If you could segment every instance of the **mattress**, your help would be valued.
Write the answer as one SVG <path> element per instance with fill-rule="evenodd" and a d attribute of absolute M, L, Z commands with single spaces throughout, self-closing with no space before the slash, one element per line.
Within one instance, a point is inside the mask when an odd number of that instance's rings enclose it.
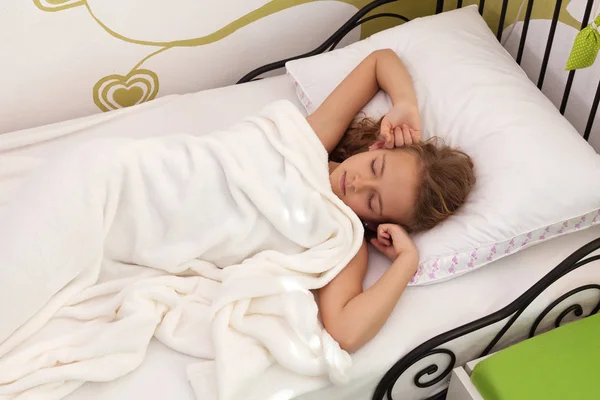
<path fill-rule="evenodd" d="M 382 376 L 397 360 L 427 339 L 495 311 L 510 303 L 570 254 L 586 243 L 600 236 L 600 225 L 538 245 L 456 279 L 433 285 L 408 288 L 380 333 L 353 356 L 352 381 L 347 387 L 322 387 L 319 381 L 300 386 L 289 373 L 276 366 L 271 368 L 245 391 L 248 399 L 267 399 L 265 390 L 278 392 L 277 399 L 368 399 Z M 94 138 L 110 136 L 147 137 L 183 132 L 199 135 L 227 126 L 248 115 L 254 114 L 271 101 L 283 98 L 288 99 L 302 109 L 288 76 L 278 76 L 246 84 L 185 95 L 168 96 L 137 107 L 13 133 L 0 135 L 0 207 L 13 195 L 30 171 L 41 166 L 47 157 L 64 148 Z M 187 364 L 198 360 L 176 352 L 153 340 L 150 344 L 146 358 L 140 367 L 131 373 L 114 381 L 101 383 L 87 382 L 67 399 L 156 399 L 173 398 L 181 400 L 194 398 L 186 373 Z M 520 340 L 543 308 L 571 288 L 592 282 L 600 282 L 600 267 L 589 265 L 573 272 L 554 284 L 531 305 L 505 337 L 503 343 Z M 457 354 L 459 364 L 475 358 L 498 329 L 498 325 L 457 340 L 447 346 Z M 412 382 L 414 373 L 433 360 L 424 360 L 398 381 L 393 390 L 394 397 L 405 399 L 422 398 L 439 390 L 440 386 L 417 390 Z M 367 275 L 364 284 L 367 288 L 378 279 L 389 264 L 384 257 L 372 251 Z M 587 291 L 579 294 L 576 299 L 588 311 L 599 301 L 597 291 Z M 442 370 L 445 366 L 443 358 L 438 361 Z M 554 320 L 551 313 L 544 325 Z"/>

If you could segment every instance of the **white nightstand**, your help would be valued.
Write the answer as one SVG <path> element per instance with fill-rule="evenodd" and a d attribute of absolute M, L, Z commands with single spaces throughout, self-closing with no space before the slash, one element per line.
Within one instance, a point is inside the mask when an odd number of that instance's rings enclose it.
<path fill-rule="evenodd" d="M 464 367 L 458 367 L 452 370 L 451 378 L 446 400 L 483 400 L 482 396 L 480 395 L 478 391 L 472 383 L 470 379 L 470 376 L 476 364 L 490 356 L 490 355 L 468 362 Z"/>

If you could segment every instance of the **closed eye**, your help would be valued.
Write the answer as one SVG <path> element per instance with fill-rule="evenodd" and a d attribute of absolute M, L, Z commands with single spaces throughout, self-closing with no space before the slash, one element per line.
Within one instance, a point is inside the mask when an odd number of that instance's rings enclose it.
<path fill-rule="evenodd" d="M 368 207 L 371 211 L 375 211 L 373 205 L 374 194 L 375 193 L 371 192 L 368 198 Z"/>
<path fill-rule="evenodd" d="M 386 161 L 385 154 L 381 159 L 381 161 L 379 169 L 380 169 L 379 174 L 380 177 L 384 175 L 383 174 L 385 166 L 386 163 L 384 162 Z M 372 172 L 374 176 L 377 176 L 377 168 L 376 163 L 378 158 L 376 158 L 372 160 L 371 165 Z"/>
<path fill-rule="evenodd" d="M 368 207 L 371 211 L 375 212 L 376 206 L 373 205 L 373 201 L 375 196 L 375 192 L 371 192 L 368 198 Z M 373 175 L 377 178 L 376 162 L 378 158 L 374 158 L 371 163 L 371 167 Z M 385 167 L 385 154 L 381 160 L 380 172 L 379 177 L 383 176 L 383 172 Z M 378 196 L 379 201 L 378 199 L 379 214 L 382 215 L 382 205 L 381 198 L 382 197 Z"/>

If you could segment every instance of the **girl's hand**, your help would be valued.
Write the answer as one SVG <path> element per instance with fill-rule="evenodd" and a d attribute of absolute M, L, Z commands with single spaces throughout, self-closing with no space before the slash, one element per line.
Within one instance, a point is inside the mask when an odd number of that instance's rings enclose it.
<path fill-rule="evenodd" d="M 382 147 L 390 149 L 419 142 L 421 139 L 421 121 L 418 108 L 415 104 L 397 104 L 393 106 L 383 118 L 381 124 L 381 129 L 380 133 L 384 140 Z"/>
<path fill-rule="evenodd" d="M 377 237 L 370 240 L 370 243 L 392 261 L 396 260 L 400 254 L 407 252 L 417 252 L 415 245 L 405 230 L 398 225 L 392 224 L 380 224 L 377 229 Z"/>

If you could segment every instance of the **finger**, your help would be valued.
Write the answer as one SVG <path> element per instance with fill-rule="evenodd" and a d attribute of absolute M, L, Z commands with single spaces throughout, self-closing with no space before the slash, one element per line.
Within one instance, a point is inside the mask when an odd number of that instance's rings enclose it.
<path fill-rule="evenodd" d="M 385 235 L 388 239 L 393 240 L 394 234 L 398 228 L 398 226 L 393 224 L 380 224 L 378 228 L 379 228 L 378 233 L 378 238 L 379 236 L 383 236 Z"/>
<path fill-rule="evenodd" d="M 402 127 L 402 131 L 405 145 L 412 145 L 413 142 L 409 127 L 407 125 L 403 125 Z"/>
<path fill-rule="evenodd" d="M 390 243 L 391 239 L 388 235 L 387 237 L 383 235 L 377 235 L 377 240 L 381 243 L 386 245 Z"/>
<path fill-rule="evenodd" d="M 393 250 L 389 247 L 385 247 L 380 245 L 376 240 L 372 239 L 371 243 L 376 250 L 377 250 L 388 258 L 392 260 L 394 259 L 394 257 Z"/>
<path fill-rule="evenodd" d="M 380 130 L 381 134 L 383 134 L 390 131 L 391 125 L 387 119 L 388 118 L 384 118 L 381 122 L 380 126 Z"/>
<path fill-rule="evenodd" d="M 378 226 L 378 230 L 379 228 L 381 232 L 386 232 L 388 233 L 392 230 L 390 229 L 394 229 L 395 225 L 393 224 L 388 223 L 384 223 L 379 225 Z"/>
<path fill-rule="evenodd" d="M 385 142 L 385 143 L 384 147 L 390 149 L 394 147 L 394 133 L 395 129 L 391 129 L 388 131 L 386 136 L 384 136 Z"/>
<path fill-rule="evenodd" d="M 383 241 L 387 241 L 388 243 L 391 239 L 391 236 L 387 232 L 380 230 L 378 230 L 377 236 L 378 240 Z"/>
<path fill-rule="evenodd" d="M 370 240 L 371 244 L 377 248 L 377 250 L 381 251 L 385 251 L 387 247 L 385 245 L 378 242 L 377 239 L 374 238 Z"/>
<path fill-rule="evenodd" d="M 393 142 L 393 135 L 391 134 L 382 134 L 381 136 L 382 140 L 380 140 L 381 144 L 382 145 L 378 148 L 389 148 L 391 142 L 392 144 Z"/>
<path fill-rule="evenodd" d="M 400 147 L 404 146 L 404 139 L 401 127 L 396 127 L 394 130 L 394 137 L 395 141 L 394 146 L 396 147 Z"/>
<path fill-rule="evenodd" d="M 372 245 L 376 247 L 375 248 L 383 253 L 387 253 L 388 252 L 393 248 L 391 245 L 391 244 L 381 242 L 376 239 L 372 239 L 371 242 Z"/>
<path fill-rule="evenodd" d="M 391 136 L 391 132 L 392 128 L 390 123 L 386 121 L 382 121 L 380 130 L 380 134 L 387 142 L 387 139 Z"/>
<path fill-rule="evenodd" d="M 411 135 L 413 142 L 413 143 L 417 143 L 421 141 L 421 131 L 419 130 L 415 130 L 411 129 Z"/>
<path fill-rule="evenodd" d="M 387 249 L 386 247 L 382 245 L 375 239 L 371 239 L 370 243 L 379 251 L 385 254 Z"/>
<path fill-rule="evenodd" d="M 420 118 L 414 118 L 413 120 L 409 122 L 409 127 L 414 130 L 417 131 L 421 131 L 422 127 Z"/>
<path fill-rule="evenodd" d="M 382 244 L 388 246 L 392 244 L 391 240 L 392 240 L 391 238 L 382 236 L 377 236 L 377 240 Z"/>

